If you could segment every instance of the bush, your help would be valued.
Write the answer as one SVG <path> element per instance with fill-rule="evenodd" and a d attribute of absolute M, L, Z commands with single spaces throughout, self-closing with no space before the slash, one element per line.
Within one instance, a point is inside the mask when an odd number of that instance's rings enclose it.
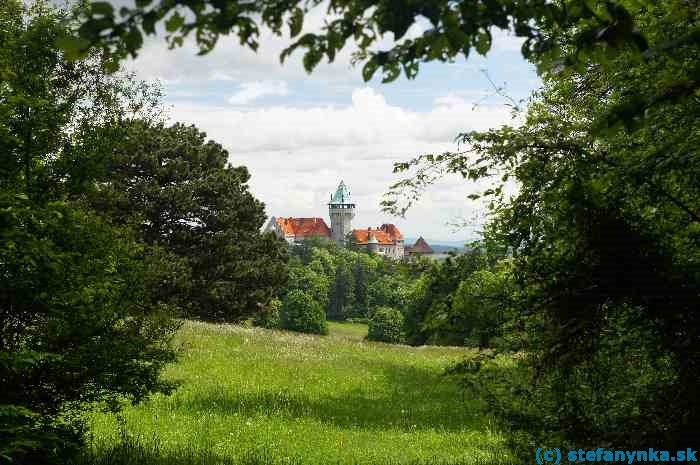
<path fill-rule="evenodd" d="M 300 290 L 293 290 L 287 294 L 282 303 L 281 320 L 281 327 L 290 330 L 308 333 L 323 334 L 327 334 L 328 331 L 324 308 L 309 294 Z"/>
<path fill-rule="evenodd" d="M 254 326 L 270 329 L 279 328 L 281 323 L 280 316 L 280 311 L 283 303 L 277 298 L 273 298 L 267 306 L 254 316 L 253 322 Z"/>
<path fill-rule="evenodd" d="M 83 212 L 61 202 L 46 204 L 19 199 L 7 199 L 8 194 L 0 193 L 0 243 L 5 244 L 0 249 L 0 308 L 3 318 L 0 330 L 0 461 L 6 460 L 16 464 L 56 463 L 71 455 L 81 444 L 85 432 L 83 415 L 92 403 L 100 403 L 116 412 L 125 398 L 136 404 L 154 392 L 170 392 L 174 385 L 160 379 L 161 369 L 176 356 L 169 343 L 178 325 L 168 315 L 167 308 L 152 300 L 144 284 L 154 270 L 146 270 L 137 245 L 120 236 L 119 231 L 88 212 Z"/>
<path fill-rule="evenodd" d="M 374 311 L 369 321 L 368 338 L 370 340 L 391 343 L 399 343 L 403 342 L 403 335 L 402 333 L 404 321 L 403 313 L 393 308 L 387 307 L 380 307 Z"/>

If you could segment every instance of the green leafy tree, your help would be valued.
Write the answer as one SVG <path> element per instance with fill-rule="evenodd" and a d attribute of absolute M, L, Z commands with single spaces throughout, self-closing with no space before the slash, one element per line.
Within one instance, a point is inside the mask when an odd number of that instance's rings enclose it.
<path fill-rule="evenodd" d="M 3 387 L 0 397 L 0 450 L 3 456 L 25 464 L 57 460 L 81 445 L 83 429 L 81 413 L 89 402 L 106 402 L 107 407 L 117 410 L 123 397 L 137 403 L 153 392 L 169 392 L 173 386 L 160 380 L 159 374 L 164 365 L 175 358 L 168 342 L 177 326 L 168 316 L 167 308 L 149 300 L 142 254 L 134 242 L 122 238 L 120 232 L 100 221 L 92 214 L 75 209 L 63 202 L 35 203 L 29 200 L 13 200 L 4 193 L 0 210 L 0 268 L 3 278 L 0 288 L 0 381 Z"/>
<path fill-rule="evenodd" d="M 381 257 L 373 256 L 363 252 L 358 252 L 354 254 L 353 273 L 353 283 L 354 287 L 353 296 L 353 306 L 350 316 L 358 318 L 364 318 L 368 316 L 370 311 L 370 300 L 369 300 L 371 284 L 378 278 L 378 264 L 385 260 Z"/>
<path fill-rule="evenodd" d="M 368 334 L 367 338 L 370 340 L 391 343 L 399 343 L 403 342 L 403 329 L 404 319 L 403 315 L 399 310 L 388 307 L 379 307 L 373 311 L 369 320 Z"/>
<path fill-rule="evenodd" d="M 334 320 L 343 320 L 349 317 L 354 301 L 354 278 L 352 266 L 348 261 L 346 255 L 338 259 L 336 266 L 336 270 L 330 290 L 330 296 L 327 314 L 328 318 Z"/>
<path fill-rule="evenodd" d="M 291 260 L 289 266 L 289 279 L 286 288 L 288 291 L 297 290 L 303 290 L 310 294 L 314 299 L 317 302 L 325 309 L 329 305 L 330 278 L 324 274 L 320 263 L 313 262 L 308 265 L 304 265 L 298 260 Z"/>
<path fill-rule="evenodd" d="M 281 315 L 282 303 L 278 298 L 273 298 L 268 305 L 255 315 L 253 322 L 254 326 L 270 329 L 275 329 L 280 327 L 281 323 Z"/>
<path fill-rule="evenodd" d="M 368 291 L 368 299 L 370 309 L 381 307 L 391 307 L 399 309 L 405 309 L 408 304 L 411 290 L 411 282 L 403 276 L 392 274 L 382 274 L 370 283 Z"/>
<path fill-rule="evenodd" d="M 632 20 L 656 52 L 640 57 L 629 49 L 602 62 L 590 56 L 580 68 L 567 74 L 545 74 L 545 88 L 532 102 L 522 125 L 462 135 L 465 152 L 426 156 L 396 167 L 400 170 L 421 166 L 419 176 L 400 182 L 397 188 L 422 189 L 440 169 L 474 180 L 499 176 L 483 195 L 494 201 L 492 231 L 512 249 L 518 309 L 523 323 L 534 328 L 528 349 L 534 362 L 527 394 L 538 411 L 527 417 L 499 404 L 525 434 L 557 434 L 572 444 L 611 443 L 620 448 L 646 445 L 675 449 L 692 444 L 699 430 L 700 396 L 697 389 L 697 369 L 700 364 L 700 328 L 697 311 L 700 293 L 700 191 L 699 133 L 696 129 L 700 106 L 698 96 L 699 42 L 685 42 L 687 31 L 697 31 L 699 9 L 693 2 L 669 0 L 647 4 Z M 514 179 L 520 187 L 513 197 L 504 194 L 503 180 Z M 614 384 L 609 378 L 628 380 Z"/>
<path fill-rule="evenodd" d="M 449 257 L 443 262 L 433 262 L 430 268 L 424 272 L 411 293 L 406 311 L 406 337 L 409 344 L 420 345 L 427 343 L 440 344 L 462 345 L 467 334 L 468 330 L 459 316 L 452 308 L 454 295 L 461 282 L 472 273 L 484 267 L 486 263 L 483 255 L 479 249 L 467 254 Z"/>
<path fill-rule="evenodd" d="M 147 287 L 160 273 L 155 256 L 147 260 L 142 248 L 127 230 L 114 227 L 74 201 L 94 186 L 94 177 L 103 159 L 100 149 L 118 140 L 119 123 L 133 114 L 134 108 L 123 104 L 125 95 L 148 98 L 127 79 L 104 75 L 98 57 L 68 63 L 53 43 L 67 34 L 61 15 L 42 4 L 29 8 L 17 1 L 0 2 L 0 267 L 0 447 L 0 458 L 16 463 L 53 463 L 68 458 L 83 441 L 85 409 L 96 402 L 116 412 L 122 399 L 138 402 L 154 392 L 168 392 L 173 386 L 160 379 L 161 369 L 175 357 L 169 342 L 177 326 L 169 316 L 169 307 L 149 293 Z"/>
<path fill-rule="evenodd" d="M 512 270 L 504 263 L 497 268 L 477 270 L 462 281 L 455 292 L 452 309 L 467 330 L 467 337 L 470 344 L 483 348 L 493 345 L 496 336 L 502 336 L 507 320 L 511 315 L 509 304 L 513 301 L 511 288 Z"/>
<path fill-rule="evenodd" d="M 281 327 L 289 330 L 307 333 L 321 334 L 323 335 L 328 333 L 326 318 L 324 308 L 309 294 L 301 290 L 293 290 L 285 296 L 282 303 L 281 318 Z"/>
<path fill-rule="evenodd" d="M 173 255 L 188 271 L 179 286 L 169 282 L 162 294 L 174 296 L 190 315 L 217 321 L 240 321 L 253 315 L 267 304 L 283 285 L 286 279 L 286 245 L 272 235 L 259 232 L 265 219 L 264 205 L 253 197 L 248 188 L 249 173 L 245 167 L 228 166 L 228 153 L 217 143 L 206 140 L 206 135 L 193 126 L 131 121 L 122 142 L 114 146 L 113 152 L 92 203 L 99 212 L 110 216 L 114 222 L 131 226 L 140 232 L 142 240 L 147 244 L 161 246 Z"/>

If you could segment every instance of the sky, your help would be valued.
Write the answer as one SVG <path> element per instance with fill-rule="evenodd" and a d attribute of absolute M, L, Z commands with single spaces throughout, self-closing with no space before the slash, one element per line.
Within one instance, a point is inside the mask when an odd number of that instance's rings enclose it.
<path fill-rule="evenodd" d="M 526 99 L 540 83 L 534 68 L 521 57 L 519 39 L 496 32 L 493 48 L 485 59 L 474 52 L 467 61 L 423 64 L 417 78 L 409 81 L 403 76 L 393 83 L 382 84 L 379 78 L 363 83 L 360 67 L 350 65 L 352 48 L 349 44 L 332 64 L 322 63 L 309 75 L 302 68 L 300 51 L 280 65 L 279 54 L 289 41 L 263 30 L 257 53 L 241 47 L 234 38 L 222 38 L 213 52 L 199 57 L 194 43 L 188 40 L 182 48 L 168 50 L 163 34 L 148 40 L 138 57 L 124 64 L 144 80 L 159 80 L 163 86 L 170 119 L 194 124 L 227 149 L 231 165 L 245 165 L 251 173 L 250 188 L 256 197 L 265 203 L 267 216 L 324 217 L 328 223 L 327 201 L 342 179 L 349 187 L 357 209 L 353 227 L 362 228 L 394 222 L 407 238 L 422 236 L 435 242 L 473 240 L 484 220 L 484 205 L 466 198 L 478 187 L 458 177 L 448 177 L 433 185 L 402 219 L 381 212 L 381 197 L 400 176 L 392 173 L 393 164 L 424 154 L 456 149 L 455 137 L 462 132 L 514 124 L 512 113 L 504 98 L 496 95 L 484 72 L 513 99 Z M 318 8 L 306 17 L 304 31 L 318 30 L 324 22 L 324 9 Z M 408 34 L 419 34 L 426 25 L 417 23 Z M 451 223 L 467 223 L 458 229 Z"/>

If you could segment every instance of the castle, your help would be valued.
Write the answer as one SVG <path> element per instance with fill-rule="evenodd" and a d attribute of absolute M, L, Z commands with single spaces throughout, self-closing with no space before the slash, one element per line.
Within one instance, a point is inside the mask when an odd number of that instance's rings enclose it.
<path fill-rule="evenodd" d="M 349 190 L 342 180 L 335 193 L 331 195 L 328 205 L 331 225 L 330 229 L 323 218 L 283 218 L 271 217 L 263 231 L 273 231 L 278 237 L 283 238 L 291 244 L 300 242 L 307 238 L 315 236 L 330 239 L 339 244 L 345 244 L 348 240 L 358 247 L 366 249 L 371 253 L 398 259 L 404 257 L 404 237 L 396 226 L 392 224 L 382 224 L 379 228 L 352 229 L 352 221 L 355 216 L 356 205 L 352 203 Z"/>

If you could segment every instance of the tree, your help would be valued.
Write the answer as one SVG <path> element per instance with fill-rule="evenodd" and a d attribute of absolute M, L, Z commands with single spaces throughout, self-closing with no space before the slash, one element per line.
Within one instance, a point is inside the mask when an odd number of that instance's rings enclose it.
<path fill-rule="evenodd" d="M 330 278 L 324 274 L 319 263 L 312 262 L 311 264 L 305 265 L 300 260 L 292 259 L 289 266 L 289 278 L 286 288 L 288 291 L 295 290 L 303 290 L 310 294 L 319 305 L 325 309 L 329 306 Z"/>
<path fill-rule="evenodd" d="M 352 316 L 357 317 L 364 318 L 368 316 L 370 311 L 370 303 L 369 298 L 371 285 L 378 277 L 378 265 L 384 258 L 370 255 L 364 251 L 354 253 L 353 274 L 353 303 Z"/>
<path fill-rule="evenodd" d="M 269 329 L 275 329 L 280 327 L 281 323 L 281 317 L 280 315 L 282 307 L 282 303 L 278 298 L 273 298 L 268 305 L 261 311 L 256 314 L 253 320 L 253 324 L 258 327 Z"/>
<path fill-rule="evenodd" d="M 281 328 L 307 333 L 321 334 L 326 335 L 328 331 L 324 308 L 309 294 L 301 290 L 293 290 L 284 297 L 282 305 L 281 318 Z"/>
<path fill-rule="evenodd" d="M 169 392 L 173 386 L 158 377 L 165 364 L 174 360 L 174 353 L 167 344 L 178 325 L 169 318 L 167 309 L 150 300 L 146 287 L 146 265 L 137 245 L 90 213 L 74 209 L 66 203 L 57 201 L 46 204 L 12 198 L 4 191 L 0 211 L 0 268 L 3 278 L 0 288 L 0 381 L 3 387 L 0 397 L 0 453 L 20 463 L 37 463 L 54 460 L 75 450 L 81 443 L 83 431 L 81 413 L 88 403 L 105 402 L 110 409 L 117 410 L 125 397 L 136 403 L 154 392 Z"/>
<path fill-rule="evenodd" d="M 473 345 L 483 348 L 493 345 L 493 339 L 498 336 L 502 336 L 506 320 L 510 316 L 509 305 L 512 301 L 511 288 L 512 271 L 506 262 L 493 269 L 477 270 L 462 281 L 455 292 L 452 309 L 462 322 L 467 331 L 467 338 Z"/>
<path fill-rule="evenodd" d="M 133 114 L 134 108 L 123 104 L 125 95 L 134 93 L 133 104 L 150 99 L 128 80 L 104 74 L 98 57 L 68 63 L 53 42 L 67 33 L 61 16 L 43 5 L 28 8 L 18 1 L 0 2 L 0 227 L 0 413 L 0 456 L 15 463 L 52 463 L 67 457 L 82 442 L 84 430 L 83 412 L 93 402 L 118 411 L 122 400 L 140 401 L 153 392 L 168 392 L 173 386 L 159 378 L 163 366 L 175 358 L 169 342 L 177 326 L 166 304 L 153 299 L 145 286 L 160 273 L 128 230 L 114 227 L 75 201 L 94 185 L 94 175 L 103 158 L 99 150 L 117 140 L 119 123 Z"/>
<path fill-rule="evenodd" d="M 372 281 L 369 286 L 368 293 L 368 298 L 370 311 L 375 308 L 382 307 L 391 307 L 399 309 L 405 309 L 409 301 L 410 283 L 407 277 L 390 274 L 383 274 L 383 273 Z"/>
<path fill-rule="evenodd" d="M 403 327 L 404 319 L 403 315 L 399 310 L 388 307 L 381 307 L 374 310 L 373 311 L 369 321 L 368 334 L 367 338 L 370 340 L 396 344 L 403 341 Z"/>
<path fill-rule="evenodd" d="M 396 167 L 399 171 L 417 166 L 419 175 L 401 182 L 397 188 L 420 189 L 439 171 L 458 173 L 470 180 L 496 178 L 483 195 L 494 200 L 491 232 L 512 249 L 518 311 L 524 324 L 535 323 L 528 349 L 534 362 L 529 397 L 540 410 L 527 423 L 517 425 L 523 430 L 557 433 L 574 445 L 605 442 L 628 448 L 643 445 L 674 449 L 693 443 L 699 430 L 700 397 L 696 388 L 700 354 L 700 324 L 697 310 L 700 299 L 700 185 L 699 134 L 696 129 L 700 106 L 697 94 L 700 45 L 683 41 L 684 33 L 697 27 L 698 8 L 690 2 L 670 0 L 648 5 L 633 21 L 650 40 L 651 50 L 664 49 L 641 58 L 631 51 L 618 54 L 602 65 L 592 58 L 570 75 L 547 75 L 542 93 L 531 103 L 523 125 L 463 135 L 464 152 L 425 156 Z M 521 188 L 513 197 L 504 194 L 503 180 L 514 179 Z M 644 107 L 644 116 L 628 118 L 619 114 L 636 115 Z"/>
<path fill-rule="evenodd" d="M 245 167 L 228 166 L 228 153 L 217 143 L 206 140 L 206 135 L 194 127 L 177 124 L 168 127 L 161 123 L 131 121 L 125 138 L 115 147 L 92 203 L 99 212 L 109 215 L 114 222 L 135 227 L 146 244 L 161 246 L 183 264 L 187 271 L 180 283 L 170 284 L 160 294 L 175 296 L 181 306 L 187 309 L 188 314 L 215 321 L 241 321 L 265 307 L 286 281 L 286 245 L 271 233 L 263 234 L 260 230 L 265 219 L 264 206 L 248 190 L 249 173 Z"/>
<path fill-rule="evenodd" d="M 348 261 L 346 256 L 338 257 L 335 274 L 330 291 L 330 298 L 327 315 L 329 319 L 336 320 L 343 320 L 348 317 L 354 301 L 354 278 L 351 265 Z"/>
<path fill-rule="evenodd" d="M 409 303 L 405 312 L 406 319 L 405 332 L 408 343 L 414 345 L 421 345 L 426 343 L 459 345 L 463 344 L 468 331 L 459 315 L 453 311 L 453 301 L 455 293 L 461 282 L 474 272 L 482 268 L 486 262 L 480 250 L 476 250 L 466 254 L 448 257 L 443 263 L 434 262 L 423 274 L 418 280 L 409 298 Z"/>

